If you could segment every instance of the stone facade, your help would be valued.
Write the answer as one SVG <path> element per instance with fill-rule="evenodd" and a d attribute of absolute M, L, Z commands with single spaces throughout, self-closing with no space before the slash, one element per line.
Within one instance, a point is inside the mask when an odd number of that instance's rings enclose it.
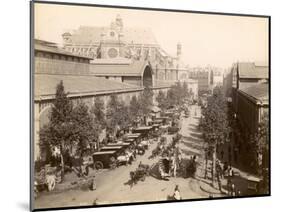
<path fill-rule="evenodd" d="M 187 70 L 181 61 L 182 47 L 180 43 L 177 44 L 177 54 L 174 58 L 168 54 L 160 47 L 151 30 L 146 28 L 127 28 L 123 23 L 122 18 L 118 15 L 114 21 L 109 26 L 101 27 L 96 27 L 82 26 L 76 30 L 66 32 L 62 34 L 64 49 L 69 52 L 90 57 L 95 60 L 104 59 L 112 59 L 125 58 L 135 60 L 146 60 L 150 63 L 153 70 L 155 80 L 171 80 L 176 81 L 182 77 L 187 79 Z M 184 71 L 186 75 L 181 75 Z"/>

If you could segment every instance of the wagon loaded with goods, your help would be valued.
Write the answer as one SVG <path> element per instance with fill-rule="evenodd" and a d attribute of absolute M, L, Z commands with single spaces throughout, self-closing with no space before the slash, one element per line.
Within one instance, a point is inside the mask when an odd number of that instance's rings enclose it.
<path fill-rule="evenodd" d="M 170 171 L 170 164 L 171 164 L 168 158 L 164 157 L 163 158 L 159 158 L 161 159 L 156 163 L 153 164 L 151 168 L 151 176 L 152 176 L 158 179 L 167 180 L 170 176 L 169 169 Z"/>
<path fill-rule="evenodd" d="M 58 172 L 57 167 L 52 167 L 49 165 L 45 165 L 40 171 L 35 173 L 34 189 L 35 195 L 39 192 L 45 190 L 46 188 L 49 192 L 50 191 L 54 190 L 57 183 L 61 182 L 61 171 L 59 171 Z"/>
<path fill-rule="evenodd" d="M 167 180 L 171 176 L 170 174 L 173 168 L 172 158 L 166 157 L 161 157 L 158 162 L 152 165 L 151 170 L 151 175 L 158 179 Z M 178 169 L 177 170 L 177 176 L 179 176 L 185 178 L 192 177 L 195 175 L 196 171 L 196 164 L 195 160 L 191 159 L 186 159 L 186 158 L 180 160 Z"/>

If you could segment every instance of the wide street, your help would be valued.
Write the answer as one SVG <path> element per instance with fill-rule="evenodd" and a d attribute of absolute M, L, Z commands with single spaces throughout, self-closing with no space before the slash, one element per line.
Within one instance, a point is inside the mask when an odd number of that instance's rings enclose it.
<path fill-rule="evenodd" d="M 160 180 L 148 175 L 144 182 L 140 181 L 132 187 L 128 186 L 129 178 L 129 172 L 135 170 L 140 161 L 144 164 L 152 165 L 158 161 L 159 157 L 152 159 L 147 159 L 151 155 L 151 151 L 156 147 L 156 142 L 151 144 L 148 151 L 142 156 L 137 156 L 137 158 L 132 165 L 122 166 L 113 170 L 105 169 L 96 173 L 96 179 L 97 189 L 93 191 L 86 189 L 75 189 L 66 191 L 59 193 L 45 193 L 37 198 L 35 201 L 35 208 L 54 207 L 62 207 L 84 205 L 92 205 L 94 201 L 98 204 L 121 203 L 153 201 L 167 200 L 167 196 L 172 195 L 176 185 L 178 185 L 182 199 L 208 198 L 209 194 L 201 190 L 199 184 L 199 179 L 189 178 L 186 179 L 178 177 L 178 178 L 171 177 L 169 181 Z M 183 157 L 189 157 L 192 155 L 197 155 L 199 163 L 204 155 L 203 152 L 203 143 L 201 139 L 201 135 L 197 128 L 201 112 L 199 106 L 194 105 L 190 107 L 190 118 L 182 117 L 182 127 L 180 132 L 183 136 L 183 140 L 180 144 L 180 147 Z M 198 170 L 202 169 L 201 165 L 199 165 Z"/>

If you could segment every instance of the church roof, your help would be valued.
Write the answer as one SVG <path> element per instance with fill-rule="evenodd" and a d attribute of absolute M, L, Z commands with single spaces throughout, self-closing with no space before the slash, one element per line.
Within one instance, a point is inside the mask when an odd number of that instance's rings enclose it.
<path fill-rule="evenodd" d="M 71 38 L 72 44 L 76 44 L 79 45 L 84 44 L 88 44 L 100 42 L 101 38 L 101 34 L 109 31 L 112 29 L 109 27 L 104 27 L 84 26 L 80 26 L 78 30 L 75 30 L 72 34 Z M 124 28 L 122 32 L 123 35 L 122 40 L 129 44 L 131 43 L 138 44 L 143 44 L 158 45 L 158 44 L 152 32 L 149 28 Z"/>
<path fill-rule="evenodd" d="M 34 84 L 35 100 L 44 99 L 52 99 L 55 97 L 56 89 L 57 84 L 62 80 L 66 91 L 70 97 L 91 95 L 108 94 L 119 92 L 128 92 L 132 91 L 141 90 L 142 87 L 135 85 L 128 84 L 115 81 L 92 76 L 75 76 L 71 75 L 47 74 L 35 74 L 34 79 Z"/>

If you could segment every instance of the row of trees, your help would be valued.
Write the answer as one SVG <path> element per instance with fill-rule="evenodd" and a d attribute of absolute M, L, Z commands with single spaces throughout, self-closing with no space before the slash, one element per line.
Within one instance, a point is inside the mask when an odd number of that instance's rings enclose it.
<path fill-rule="evenodd" d="M 41 149 L 46 155 L 46 161 L 50 161 L 52 157 L 53 148 L 58 148 L 61 153 L 61 162 L 62 172 L 64 169 L 64 156 L 69 152 L 82 150 L 89 146 L 90 142 L 97 141 L 102 130 L 107 129 L 108 132 L 115 133 L 117 128 L 122 129 L 128 127 L 138 116 L 147 115 L 150 111 L 152 104 L 153 93 L 149 88 L 145 88 L 143 92 L 138 96 L 133 96 L 128 106 L 125 102 L 116 95 L 111 95 L 108 103 L 106 107 L 102 98 L 95 98 L 94 104 L 91 108 L 81 100 L 74 104 L 67 96 L 67 94 L 64 89 L 62 80 L 57 86 L 55 99 L 49 117 L 50 121 L 40 129 L 40 145 Z"/>
<path fill-rule="evenodd" d="M 140 117 L 146 116 L 150 113 L 153 102 L 153 91 L 149 88 L 145 88 L 143 92 L 137 96 L 133 96 L 128 105 L 116 95 L 111 95 L 106 106 L 102 98 L 96 96 L 93 106 L 90 107 L 81 100 L 76 102 L 75 105 L 67 96 L 67 94 L 64 89 L 62 80 L 57 86 L 55 99 L 49 116 L 50 122 L 40 129 L 40 145 L 42 152 L 46 153 L 45 158 L 48 162 L 52 156 L 52 149 L 55 147 L 59 149 L 61 153 L 61 166 L 64 167 L 64 154 L 71 152 L 80 152 L 87 147 L 94 141 L 98 141 L 100 133 L 105 129 L 110 133 L 115 134 L 117 129 L 124 129 L 131 125 Z M 165 109 L 172 105 L 179 104 L 189 95 L 186 82 L 182 84 L 177 83 L 168 90 L 167 95 L 162 91 L 160 91 L 157 100 L 161 109 Z"/>
<path fill-rule="evenodd" d="M 80 100 L 75 107 L 68 97 L 64 90 L 63 82 L 60 82 L 57 86 L 56 95 L 51 112 L 49 116 L 50 120 L 40 131 L 40 145 L 41 149 L 46 155 L 46 160 L 51 161 L 53 148 L 58 148 L 61 154 L 59 154 L 61 163 L 62 171 L 61 175 L 63 180 L 64 172 L 64 155 L 65 155 L 74 148 L 81 149 L 85 148 L 88 144 L 88 141 L 97 139 L 98 125 L 94 121 L 93 116 L 89 112 L 89 107 Z"/>
<path fill-rule="evenodd" d="M 184 100 L 192 95 L 190 91 L 188 89 L 187 83 L 185 82 L 182 83 L 178 82 L 175 85 L 171 86 L 171 87 L 167 92 L 167 94 L 166 94 L 161 90 L 160 90 L 158 95 L 156 98 L 158 105 L 160 109 L 164 110 L 171 106 L 176 105 L 180 105 L 184 103 Z"/>
<path fill-rule="evenodd" d="M 213 95 L 207 98 L 207 106 L 202 108 L 202 117 L 200 122 L 200 126 L 202 130 L 204 139 L 207 145 L 207 150 L 210 155 L 211 153 L 212 165 L 212 182 L 214 185 L 215 173 L 216 169 L 215 164 L 217 157 L 217 148 L 227 142 L 227 143 L 231 141 L 235 134 L 238 139 L 245 138 L 247 137 L 243 134 L 243 130 L 239 128 L 239 125 L 236 119 L 235 119 L 233 110 L 229 106 L 227 101 L 223 94 L 222 88 L 216 87 L 213 91 Z M 268 177 L 268 158 L 269 146 L 268 148 L 269 139 L 268 114 L 264 114 L 260 123 L 257 131 L 250 135 L 250 139 L 244 141 L 251 146 L 251 151 L 254 156 L 254 160 L 256 160 L 256 164 L 260 164 L 260 166 L 255 166 L 257 170 L 263 170 L 263 173 L 259 173 L 265 177 Z M 262 165 L 258 158 L 257 155 L 261 156 L 264 164 Z M 206 163 L 207 165 L 207 158 Z"/>
<path fill-rule="evenodd" d="M 212 182 L 214 185 L 216 167 L 215 167 L 217 156 L 217 147 L 225 142 L 229 141 L 231 130 L 228 114 L 228 110 L 227 103 L 225 99 L 221 89 L 217 86 L 213 91 L 213 95 L 207 98 L 207 102 L 208 102 L 207 106 L 202 109 L 202 116 L 200 124 L 203 133 L 203 137 L 206 143 L 207 143 L 207 147 L 206 152 L 211 153 L 212 161 Z M 207 157 L 206 159 L 206 167 L 207 165 Z"/>

